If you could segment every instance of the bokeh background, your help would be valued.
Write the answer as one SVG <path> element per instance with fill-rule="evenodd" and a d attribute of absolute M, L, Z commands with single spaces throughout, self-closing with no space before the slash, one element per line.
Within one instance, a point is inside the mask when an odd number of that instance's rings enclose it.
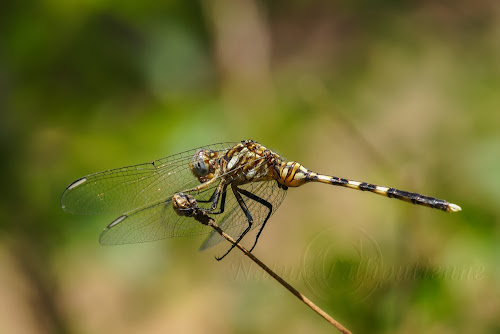
<path fill-rule="evenodd" d="M 172 239 L 137 245 L 102 247 L 97 243 L 100 231 L 116 217 L 73 216 L 60 210 L 59 197 L 69 182 L 89 173 L 148 161 L 206 144 L 252 138 L 316 171 L 424 193 L 460 204 L 464 211 L 450 214 L 360 192 L 313 183 L 291 191 L 271 220 L 254 253 L 355 333 L 500 333 L 500 206 L 500 3 L 496 1 L 272 1 L 70 1 L 48 0 L 35 2 L 3 1 L 0 7 L 0 131 L 2 187 L 0 209 L 0 333 L 253 333 L 257 332 L 320 333 L 333 331 L 330 326 L 236 251 L 219 263 L 215 259 L 228 245 L 198 252 L 202 237 Z"/>

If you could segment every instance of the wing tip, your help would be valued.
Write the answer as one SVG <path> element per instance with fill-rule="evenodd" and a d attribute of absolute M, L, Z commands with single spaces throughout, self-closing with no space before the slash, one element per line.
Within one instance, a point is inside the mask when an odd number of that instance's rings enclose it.
<path fill-rule="evenodd" d="M 77 187 L 86 182 L 87 182 L 87 178 L 85 177 L 83 177 L 71 183 L 66 189 L 69 190 L 73 189 Z"/>
<path fill-rule="evenodd" d="M 128 217 L 126 214 L 124 214 L 120 216 L 113 221 L 107 226 L 105 230 L 109 229 L 118 224 L 124 220 Z"/>

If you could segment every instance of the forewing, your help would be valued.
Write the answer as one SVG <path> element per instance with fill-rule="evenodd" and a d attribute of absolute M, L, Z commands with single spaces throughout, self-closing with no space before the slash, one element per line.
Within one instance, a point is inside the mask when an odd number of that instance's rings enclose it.
<path fill-rule="evenodd" d="M 174 193 L 197 186 L 200 182 L 192 175 L 189 164 L 195 153 L 201 149 L 210 149 L 214 151 L 223 151 L 235 145 L 235 143 L 220 143 L 201 147 L 166 157 L 152 162 L 109 170 L 85 176 L 69 185 L 61 196 L 61 206 L 66 211 L 77 214 L 102 214 L 121 213 L 146 206 L 161 200 L 167 201 Z"/>

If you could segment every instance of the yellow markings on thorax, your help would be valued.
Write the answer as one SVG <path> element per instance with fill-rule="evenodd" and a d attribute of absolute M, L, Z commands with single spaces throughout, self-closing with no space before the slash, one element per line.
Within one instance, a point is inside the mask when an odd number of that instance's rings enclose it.
<path fill-rule="evenodd" d="M 267 152 L 271 152 L 261 145 L 251 141 L 247 141 L 239 144 L 227 152 L 225 156 L 226 164 L 225 163 L 223 174 L 229 173 L 227 176 L 235 182 L 246 183 L 252 181 L 272 180 L 272 169 L 268 169 L 268 156 Z"/>
<path fill-rule="evenodd" d="M 229 162 L 228 161 L 227 168 L 228 170 L 232 169 L 236 164 L 239 160 L 239 157 L 245 155 L 248 151 L 249 150 L 245 147 L 238 153 L 240 154 L 233 154 L 233 156 Z"/>

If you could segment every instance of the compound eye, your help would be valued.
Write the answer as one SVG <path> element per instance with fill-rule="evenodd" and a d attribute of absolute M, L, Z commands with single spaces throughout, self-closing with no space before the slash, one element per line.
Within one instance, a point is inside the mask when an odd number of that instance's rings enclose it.
<path fill-rule="evenodd" d="M 208 173 L 208 169 L 203 159 L 195 158 L 192 165 L 193 167 L 193 172 L 197 177 L 206 176 Z"/>
<path fill-rule="evenodd" d="M 216 153 L 211 150 L 205 149 L 201 149 L 194 154 L 193 159 L 190 163 L 190 167 L 193 174 L 201 183 L 207 182 L 214 177 L 215 169 L 218 165 Z"/>
<path fill-rule="evenodd" d="M 207 156 L 207 151 L 205 150 L 200 150 L 196 152 L 190 165 L 192 172 L 200 181 L 201 182 L 205 182 L 205 178 L 209 173 L 209 160 Z"/>

